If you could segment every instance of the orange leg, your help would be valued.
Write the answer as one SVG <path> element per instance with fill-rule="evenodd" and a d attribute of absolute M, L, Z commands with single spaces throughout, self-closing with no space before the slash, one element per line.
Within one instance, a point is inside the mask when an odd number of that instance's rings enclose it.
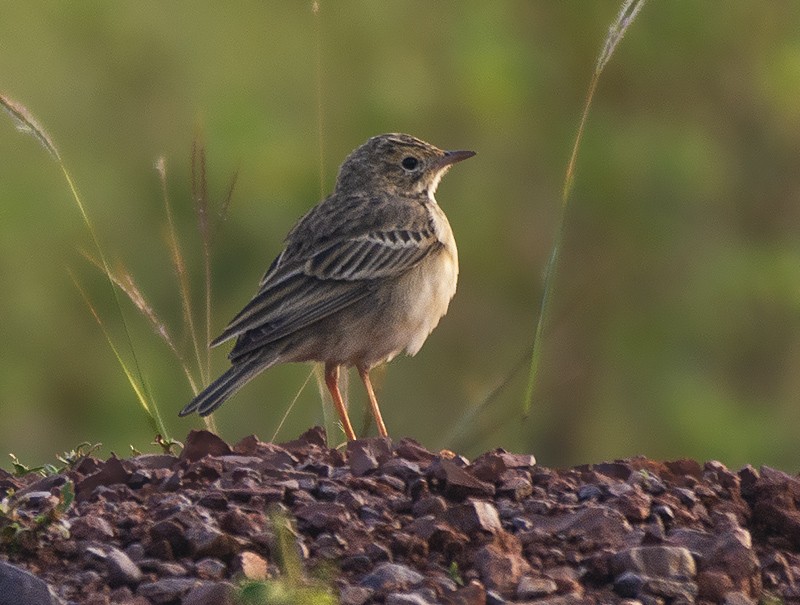
<path fill-rule="evenodd" d="M 339 365 L 326 363 L 325 368 L 325 381 L 333 400 L 334 404 L 342 422 L 343 428 L 348 440 L 355 440 L 356 436 L 352 427 L 348 414 L 338 387 Z"/>
<path fill-rule="evenodd" d="M 359 366 L 358 371 L 367 391 L 373 416 L 376 422 L 379 433 L 381 437 L 389 437 L 384 423 L 381 414 L 375 394 L 369 378 L 369 371 L 365 368 Z"/>

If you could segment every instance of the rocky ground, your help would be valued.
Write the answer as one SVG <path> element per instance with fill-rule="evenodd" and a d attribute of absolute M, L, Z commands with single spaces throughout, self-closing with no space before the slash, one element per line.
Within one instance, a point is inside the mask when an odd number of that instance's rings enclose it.
<path fill-rule="evenodd" d="M 275 445 L 249 437 L 232 447 L 207 431 L 191 432 L 180 455 L 141 455 L 126 460 L 83 458 L 70 470 L 43 478 L 35 473 L 17 477 L 0 471 L 0 494 L 13 490 L 0 509 L 0 604 L 222 605 L 236 603 L 248 581 L 267 581 L 244 590 L 272 590 L 273 602 L 365 604 L 384 603 L 391 605 L 535 603 L 541 605 L 723 603 L 727 605 L 800 603 L 800 479 L 770 468 L 729 470 L 719 462 L 660 462 L 638 458 L 558 470 L 537 466 L 532 456 L 493 451 L 472 460 L 427 450 L 412 440 L 365 439 L 350 443 L 344 451 L 328 449 L 323 430 L 316 428 L 290 443 Z"/>

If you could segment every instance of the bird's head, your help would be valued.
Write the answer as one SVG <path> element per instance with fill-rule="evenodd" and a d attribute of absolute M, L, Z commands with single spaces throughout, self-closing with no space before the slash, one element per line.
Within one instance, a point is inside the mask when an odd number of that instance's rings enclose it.
<path fill-rule="evenodd" d="M 383 134 L 371 138 L 355 150 L 346 158 L 339 171 L 336 186 L 337 192 L 385 191 L 398 194 L 415 194 L 424 193 L 432 197 L 442 177 L 452 164 L 476 155 L 474 151 L 445 151 L 412 136 L 404 134 Z"/>

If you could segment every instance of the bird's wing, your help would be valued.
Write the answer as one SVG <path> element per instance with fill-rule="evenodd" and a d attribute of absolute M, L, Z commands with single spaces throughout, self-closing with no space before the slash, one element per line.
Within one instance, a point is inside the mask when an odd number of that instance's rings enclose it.
<path fill-rule="evenodd" d="M 383 280 L 400 276 L 429 254 L 442 246 L 425 216 L 426 221 L 394 220 L 389 222 L 371 221 L 372 230 L 346 234 L 327 234 L 313 241 L 304 240 L 302 231 L 292 230 L 285 250 L 273 263 L 262 280 L 259 292 L 231 322 L 212 346 L 238 336 L 238 341 L 230 355 L 234 358 L 300 330 L 370 295 Z"/>

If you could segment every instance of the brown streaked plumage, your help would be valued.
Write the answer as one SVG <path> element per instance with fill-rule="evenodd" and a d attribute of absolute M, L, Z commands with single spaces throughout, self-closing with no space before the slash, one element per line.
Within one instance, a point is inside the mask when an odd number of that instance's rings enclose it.
<path fill-rule="evenodd" d="M 229 355 L 233 366 L 185 406 L 180 414 L 210 414 L 262 370 L 283 362 L 316 361 L 325 363 L 325 378 L 348 440 L 356 438 L 338 387 L 339 367 L 355 366 L 365 386 L 380 435 L 388 436 L 369 377 L 369 370 L 403 351 L 414 356 L 445 313 L 455 292 L 458 273 L 457 250 L 451 227 L 433 196 L 440 180 L 452 164 L 475 155 L 472 151 L 444 151 L 406 134 L 383 134 L 370 139 L 346 158 L 340 169 L 334 192 L 300 219 L 287 236 L 284 248 L 261 280 L 258 292 L 210 346 L 237 338 Z"/>

